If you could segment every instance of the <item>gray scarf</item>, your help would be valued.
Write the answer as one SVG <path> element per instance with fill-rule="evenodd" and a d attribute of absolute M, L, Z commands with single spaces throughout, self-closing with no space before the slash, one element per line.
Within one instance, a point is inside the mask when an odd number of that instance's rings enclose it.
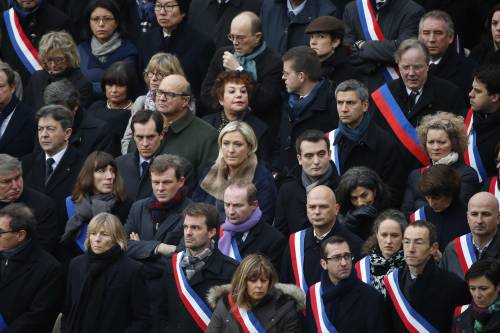
<path fill-rule="evenodd" d="M 330 178 L 331 178 L 333 170 L 331 165 L 330 163 L 327 172 L 322 176 L 320 178 L 313 182 L 305 173 L 303 169 L 302 170 L 301 176 L 302 184 L 306 190 L 306 193 L 308 193 L 315 187 L 327 183 Z"/>
<path fill-rule="evenodd" d="M 214 248 L 214 243 L 212 240 L 209 247 L 205 249 L 197 255 L 193 256 L 191 255 L 191 251 L 188 249 L 186 249 L 185 254 L 182 259 L 181 265 L 185 272 L 187 279 L 189 280 L 197 273 L 195 272 L 201 271 L 204 266 L 206 261 L 210 256 L 213 252 Z"/>
<path fill-rule="evenodd" d="M 121 46 L 122 40 L 119 33 L 115 32 L 108 41 L 101 44 L 93 35 L 91 41 L 91 46 L 92 54 L 97 57 L 99 61 L 104 63 L 108 59 L 109 54 L 113 52 Z"/>

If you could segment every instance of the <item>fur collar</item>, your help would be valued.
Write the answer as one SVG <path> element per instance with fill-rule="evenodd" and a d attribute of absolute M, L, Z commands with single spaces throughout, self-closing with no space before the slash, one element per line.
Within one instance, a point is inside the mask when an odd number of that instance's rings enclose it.
<path fill-rule="evenodd" d="M 278 283 L 274 285 L 274 289 L 278 294 L 285 295 L 291 297 L 295 301 L 297 310 L 298 311 L 305 309 L 306 305 L 306 299 L 305 295 L 302 290 L 293 284 L 288 284 Z M 218 302 L 222 297 L 226 297 L 230 290 L 230 284 L 224 284 L 226 285 L 215 286 L 210 289 L 207 295 L 207 299 L 209 306 L 215 309 Z"/>

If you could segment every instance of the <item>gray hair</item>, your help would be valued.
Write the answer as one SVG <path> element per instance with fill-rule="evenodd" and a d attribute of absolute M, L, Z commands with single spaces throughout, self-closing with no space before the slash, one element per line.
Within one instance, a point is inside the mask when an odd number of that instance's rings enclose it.
<path fill-rule="evenodd" d="M 55 104 L 51 104 L 43 107 L 37 112 L 36 116 L 36 120 L 37 124 L 41 117 L 42 118 L 49 117 L 55 120 L 60 123 L 61 127 L 65 130 L 69 128 L 72 128 L 74 119 L 73 113 L 69 109 L 64 106 Z"/>
<path fill-rule="evenodd" d="M 402 42 L 401 43 L 398 48 L 394 54 L 395 62 L 399 64 L 400 61 L 403 54 L 412 49 L 416 49 L 421 51 L 424 54 L 426 63 L 429 63 L 430 59 L 430 55 L 428 50 L 425 45 L 420 41 L 414 38 L 410 38 L 412 39 L 407 39 Z"/>
<path fill-rule="evenodd" d="M 455 34 L 455 30 L 454 23 L 450 15 L 447 13 L 441 10 L 432 10 L 423 15 L 419 22 L 419 36 L 421 33 L 423 28 L 423 24 L 426 19 L 431 18 L 432 18 L 445 21 L 446 27 L 446 31 L 450 34 L 454 35 Z"/>
<path fill-rule="evenodd" d="M 50 83 L 45 89 L 43 95 L 44 103 L 45 105 L 52 104 L 57 104 L 66 106 L 71 109 L 73 109 L 80 104 L 80 93 L 68 79 L 64 79 L 54 82 Z"/>
<path fill-rule="evenodd" d="M 353 79 L 349 79 L 340 83 L 336 88 L 335 91 L 335 96 L 337 96 L 338 92 L 354 91 L 359 99 L 362 101 L 367 101 L 369 98 L 369 93 L 367 87 L 362 83 L 358 81 Z"/>
<path fill-rule="evenodd" d="M 0 154 L 0 174 L 4 174 L 5 173 L 15 171 L 19 171 L 22 175 L 22 165 L 21 163 L 18 159 L 7 154 Z"/>

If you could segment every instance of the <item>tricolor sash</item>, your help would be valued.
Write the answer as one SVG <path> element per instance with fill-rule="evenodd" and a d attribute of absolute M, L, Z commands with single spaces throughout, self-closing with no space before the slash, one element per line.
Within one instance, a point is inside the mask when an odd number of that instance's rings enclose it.
<path fill-rule="evenodd" d="M 463 273 L 466 274 L 471 265 L 477 261 L 477 258 L 474 251 L 474 247 L 471 233 L 469 233 L 456 238 L 453 241 L 457 254 L 458 260 L 462 269 Z"/>
<path fill-rule="evenodd" d="M 410 222 L 414 222 L 419 220 L 423 220 L 426 221 L 425 211 L 424 206 L 422 206 L 413 213 L 410 216 Z"/>
<path fill-rule="evenodd" d="M 333 144 L 336 138 L 340 132 L 338 128 L 328 133 L 328 135 L 330 143 L 331 153 L 331 157 L 336 167 L 339 177 L 341 174 L 340 168 L 339 151 L 338 147 L 339 148 L 337 144 Z"/>
<path fill-rule="evenodd" d="M 172 256 L 172 261 L 173 271 L 177 289 L 180 297 L 186 309 L 202 331 L 205 331 L 210 321 L 212 314 L 212 312 L 204 302 L 191 287 L 188 282 L 184 272 L 181 266 L 182 260 L 185 253 L 180 251 Z"/>
<path fill-rule="evenodd" d="M 292 266 L 296 285 L 303 290 L 307 295 L 308 287 L 305 280 L 304 271 L 304 242 L 306 231 L 306 229 L 303 230 L 299 231 L 291 234 L 289 238 L 289 243 L 291 259 Z"/>
<path fill-rule="evenodd" d="M 19 20 L 13 8 L 11 8 L 3 12 L 3 16 L 9 38 L 17 55 L 29 73 L 32 74 L 36 71 L 43 69 L 38 61 L 38 52 L 24 32 L 19 22 Z"/>
<path fill-rule="evenodd" d="M 238 322 L 244 333 L 265 333 L 265 330 L 252 312 L 246 310 L 239 307 L 235 304 L 231 293 L 228 293 L 228 300 L 232 313 Z"/>
<path fill-rule="evenodd" d="M 489 192 L 494 195 L 497 199 L 500 204 L 500 191 L 498 187 L 498 176 L 497 178 L 496 176 L 492 178 L 489 185 Z"/>
<path fill-rule="evenodd" d="M 372 6 L 369 0 L 357 0 L 356 3 L 361 25 L 364 35 L 365 41 L 384 41 L 385 38 L 379 25 L 377 20 Z M 399 75 L 394 67 L 390 66 L 386 66 L 383 70 L 384 77 L 387 82 L 399 78 Z"/>
<path fill-rule="evenodd" d="M 468 309 L 469 305 L 468 303 L 467 305 L 457 306 L 454 311 L 454 317 L 456 318 L 458 317 L 464 312 Z"/>
<path fill-rule="evenodd" d="M 309 288 L 310 296 L 311 306 L 313 313 L 317 330 L 318 333 L 336 333 L 338 332 L 331 322 L 329 320 L 326 314 L 323 302 L 322 301 L 322 296 L 323 292 L 321 286 L 321 282 L 318 282 Z"/>
<path fill-rule="evenodd" d="M 386 83 L 372 93 L 371 97 L 387 122 L 398 139 L 412 155 L 420 161 L 424 165 L 429 165 L 429 160 L 423 149 L 421 148 L 419 139 L 415 127 L 408 121 L 400 107 L 394 98 Z"/>
<path fill-rule="evenodd" d="M 468 141 L 466 150 L 464 153 L 464 160 L 466 164 L 476 170 L 480 183 L 487 179 L 487 174 L 480 156 L 479 151 L 477 145 L 477 135 L 475 130 L 473 127 L 473 110 L 469 109 L 466 116 L 465 123 L 467 134 Z"/>
<path fill-rule="evenodd" d="M 7 324 L 1 313 L 0 314 L 0 331 L 1 331 L 7 328 Z"/>
<path fill-rule="evenodd" d="M 82 223 L 82 226 L 78 236 L 75 240 L 75 242 L 82 252 L 86 252 L 84 243 L 87 235 L 87 231 L 88 225 L 87 223 Z M 68 218 L 72 217 L 76 214 L 76 210 L 71 196 L 67 196 L 65 201 Z"/>
<path fill-rule="evenodd" d="M 435 328 L 424 318 L 414 310 L 406 299 L 399 286 L 398 277 L 398 268 L 384 277 L 384 282 L 387 291 L 398 314 L 406 329 L 411 333 L 439 333 L 439 331 Z"/>
<path fill-rule="evenodd" d="M 236 239 L 235 238 L 231 238 L 231 243 L 230 250 L 228 254 L 228 256 L 239 262 L 241 262 L 242 259 L 239 250 Z M 219 229 L 219 238 L 222 238 L 224 234 L 224 232 L 221 225 Z"/>
<path fill-rule="evenodd" d="M 371 267 L 370 260 L 370 256 L 366 256 L 357 262 L 356 261 L 355 267 L 357 274 L 358 278 L 365 283 L 371 285 L 371 280 L 370 265 Z"/>

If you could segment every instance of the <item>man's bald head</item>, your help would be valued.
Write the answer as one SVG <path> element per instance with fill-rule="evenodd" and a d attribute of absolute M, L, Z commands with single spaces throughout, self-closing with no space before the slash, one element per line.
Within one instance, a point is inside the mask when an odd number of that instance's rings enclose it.
<path fill-rule="evenodd" d="M 323 197 L 328 200 L 332 200 L 336 205 L 336 198 L 335 194 L 331 188 L 327 186 L 323 185 L 321 185 L 314 187 L 307 195 L 307 197 L 308 201 L 310 197 L 312 198 Z"/>
<path fill-rule="evenodd" d="M 184 76 L 176 74 L 172 74 L 164 78 L 161 82 L 157 91 L 155 104 L 158 111 L 169 121 L 174 121 L 187 112 L 192 96 L 190 85 Z"/>
<path fill-rule="evenodd" d="M 249 11 L 244 11 L 233 18 L 231 25 L 234 24 L 244 25 L 248 27 L 250 32 L 254 34 L 258 32 L 262 32 L 262 26 L 260 18 L 253 12 Z"/>
<path fill-rule="evenodd" d="M 499 203 L 496 197 L 492 194 L 488 192 L 479 192 L 474 195 L 469 199 L 468 208 L 469 209 L 472 205 L 476 205 L 479 203 L 481 203 L 485 205 L 490 206 L 493 211 L 499 212 Z"/>
<path fill-rule="evenodd" d="M 472 196 L 468 203 L 467 219 L 468 221 L 469 227 L 476 243 L 485 243 L 492 239 L 496 234 L 498 225 L 500 222 L 499 203 L 495 196 L 487 192 L 480 192 Z"/>
<path fill-rule="evenodd" d="M 335 223 L 339 208 L 334 192 L 329 187 L 321 185 L 312 189 L 307 195 L 307 215 L 309 220 L 313 227 L 323 233 L 329 230 Z"/>

